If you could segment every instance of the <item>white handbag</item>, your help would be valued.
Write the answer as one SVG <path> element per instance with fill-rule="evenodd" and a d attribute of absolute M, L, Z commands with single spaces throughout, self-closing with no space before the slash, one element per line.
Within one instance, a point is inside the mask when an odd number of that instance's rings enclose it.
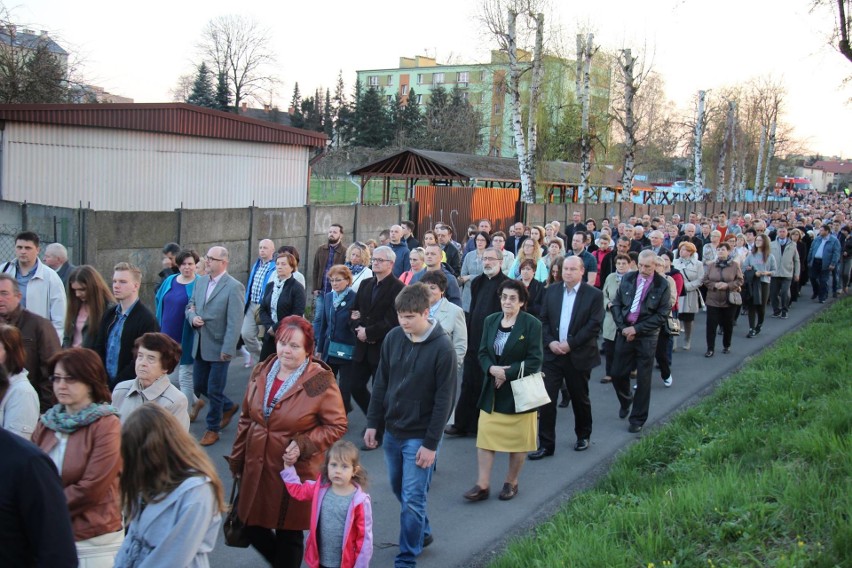
<path fill-rule="evenodd" d="M 522 412 L 530 411 L 550 403 L 551 400 L 545 388 L 543 373 L 539 372 L 524 376 L 524 363 L 522 361 L 519 372 L 519 378 L 510 382 L 515 402 L 515 412 Z"/>

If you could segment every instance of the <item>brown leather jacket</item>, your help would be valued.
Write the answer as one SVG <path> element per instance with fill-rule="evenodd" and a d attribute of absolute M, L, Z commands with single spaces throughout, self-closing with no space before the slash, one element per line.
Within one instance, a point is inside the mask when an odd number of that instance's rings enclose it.
<path fill-rule="evenodd" d="M 88 426 L 79 429 L 68 437 L 61 474 L 62 480 L 76 542 L 94 537 L 118 531 L 122 528 L 119 491 L 119 474 L 122 464 L 120 453 L 120 420 L 116 415 L 103 417 Z M 39 421 L 31 440 L 48 454 L 58 443 L 55 432 Z"/>
<path fill-rule="evenodd" d="M 232 473 L 242 473 L 238 506 L 238 517 L 248 525 L 273 529 L 304 530 L 309 528 L 311 503 L 291 500 L 280 477 L 285 449 L 294 439 L 300 448 L 300 457 L 295 467 L 301 480 L 315 479 L 323 462 L 325 451 L 346 433 L 347 417 L 334 375 L 325 363 L 317 361 L 310 363 L 303 374 L 276 405 L 267 421 L 263 414 L 266 379 L 275 357 L 271 357 L 264 363 L 256 366 L 248 383 L 242 406 L 235 442 L 229 459 Z"/>
<path fill-rule="evenodd" d="M 28 378 L 38 394 L 40 403 L 40 412 L 44 413 L 56 402 L 51 385 L 48 379 L 48 360 L 61 349 L 58 337 L 55 329 L 50 321 L 19 306 L 17 310 L 0 319 L 19 329 L 23 340 L 26 356 L 25 367 L 28 372 Z"/>
<path fill-rule="evenodd" d="M 316 291 L 322 289 L 325 268 L 328 261 L 330 247 L 328 243 L 319 246 L 315 254 L 312 270 L 312 290 Z M 344 244 L 341 238 L 341 242 L 336 245 L 332 265 L 343 264 L 346 260 L 347 245 Z"/>

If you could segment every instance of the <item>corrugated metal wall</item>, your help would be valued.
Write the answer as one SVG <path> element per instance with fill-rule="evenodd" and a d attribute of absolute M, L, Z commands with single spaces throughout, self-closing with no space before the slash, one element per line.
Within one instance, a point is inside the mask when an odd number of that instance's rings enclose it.
<path fill-rule="evenodd" d="M 254 204 L 259 207 L 291 207 L 305 205 L 308 179 L 309 147 L 230 141 L 195 137 L 95 128 L 53 126 L 7 122 L 3 133 L 2 198 L 14 201 L 26 201 L 67 207 L 88 206 L 96 210 L 131 211 L 172 210 L 181 206 L 196 209 L 245 207 Z"/>
<path fill-rule="evenodd" d="M 420 239 L 425 231 L 432 228 L 438 223 L 444 223 L 451 226 L 459 243 L 465 237 L 468 225 L 477 222 L 484 217 L 492 222 L 492 230 L 506 232 L 509 225 L 515 222 L 516 206 L 519 199 L 519 190 L 477 187 L 415 186 L 415 199 L 417 203 L 417 225 Z"/>

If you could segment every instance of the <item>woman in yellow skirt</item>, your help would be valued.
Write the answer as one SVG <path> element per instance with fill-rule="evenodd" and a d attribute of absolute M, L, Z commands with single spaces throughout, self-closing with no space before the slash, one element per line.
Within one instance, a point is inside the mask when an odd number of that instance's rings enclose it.
<path fill-rule="evenodd" d="M 524 376 L 541 370 L 543 355 L 541 322 L 523 310 L 528 301 L 528 292 L 522 282 L 507 279 L 499 287 L 501 312 L 487 316 L 478 355 L 481 367 L 486 376 L 478 405 L 480 412 L 477 440 L 478 478 L 476 485 L 462 496 L 469 501 L 486 500 L 490 494 L 490 478 L 496 452 L 509 452 L 509 468 L 499 499 L 511 500 L 518 492 L 518 478 L 528 452 L 537 449 L 537 414 L 535 410 L 516 414 L 510 381 L 520 378 L 521 363 L 524 363 Z"/>

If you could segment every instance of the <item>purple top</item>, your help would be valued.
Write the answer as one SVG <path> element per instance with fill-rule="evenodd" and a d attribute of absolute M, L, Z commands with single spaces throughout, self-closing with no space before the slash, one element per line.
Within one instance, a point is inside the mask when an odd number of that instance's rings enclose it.
<path fill-rule="evenodd" d="M 163 297 L 162 312 L 161 332 L 167 335 L 179 343 L 182 341 L 183 328 L 186 307 L 189 299 L 186 290 L 187 285 L 179 283 L 176 277 L 172 281 L 170 289 Z"/>

